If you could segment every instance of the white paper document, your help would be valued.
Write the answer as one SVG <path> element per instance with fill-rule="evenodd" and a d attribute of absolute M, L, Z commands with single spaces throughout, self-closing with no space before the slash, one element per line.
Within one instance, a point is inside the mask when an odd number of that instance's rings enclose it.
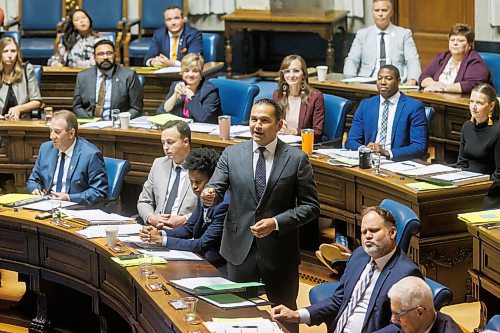
<path fill-rule="evenodd" d="M 290 135 L 282 134 L 284 135 L 278 134 L 278 138 L 284 142 L 289 144 L 296 143 L 301 143 L 302 141 L 302 140 L 301 136 L 295 135 Z"/>
<path fill-rule="evenodd" d="M 352 159 L 359 159 L 359 153 L 357 150 L 337 149 L 319 149 L 316 151 L 320 154 L 326 155 L 332 157 L 342 157 Z"/>
<path fill-rule="evenodd" d="M 154 71 L 155 74 L 173 73 L 180 73 L 181 71 L 181 67 L 171 66 L 173 67 L 169 67 L 161 68 L 159 69 Z"/>
<path fill-rule="evenodd" d="M 209 321 L 202 323 L 209 331 L 213 333 L 217 332 L 236 333 L 247 333 L 260 332 L 273 333 L 282 332 L 282 331 L 277 324 L 268 319 L 242 318 L 238 318 L 238 320 L 218 320 L 213 317 L 213 321 Z"/>
<path fill-rule="evenodd" d="M 61 207 L 63 208 L 75 205 L 79 204 L 78 203 L 67 201 L 63 201 L 51 199 L 47 200 L 44 200 L 29 204 L 22 206 L 23 208 L 41 211 L 51 211 L 53 206 L 57 203 L 60 203 Z"/>
<path fill-rule="evenodd" d="M 216 129 L 218 129 L 218 125 L 217 124 L 203 123 L 194 122 L 189 124 L 190 130 L 193 132 L 206 133 L 210 133 Z"/>
<path fill-rule="evenodd" d="M 129 217 L 122 216 L 114 213 L 107 213 L 99 209 L 91 209 L 89 210 L 62 210 L 63 213 L 70 217 L 79 219 L 87 221 L 91 224 L 113 224 L 128 223 L 133 219 Z"/>
<path fill-rule="evenodd" d="M 108 127 L 112 127 L 112 121 L 100 121 L 96 122 L 92 122 L 85 124 L 79 125 L 80 128 L 95 128 L 99 129 Z"/>
<path fill-rule="evenodd" d="M 391 172 L 398 173 L 409 170 L 419 168 L 425 167 L 425 165 L 416 162 L 410 161 L 401 161 L 403 162 L 398 162 L 387 164 L 381 165 L 381 167 L 380 168 Z"/>
<path fill-rule="evenodd" d="M 198 287 L 205 287 L 215 285 L 224 285 L 237 284 L 223 277 L 196 277 L 194 278 L 188 278 L 176 280 L 171 280 L 170 282 L 188 290 L 193 290 Z"/>
<path fill-rule="evenodd" d="M 239 136 L 243 135 L 243 136 L 247 135 L 251 138 L 249 126 L 241 125 L 234 125 L 230 127 L 230 136 Z M 215 129 L 210 132 L 210 134 L 217 135 L 219 135 L 220 134 L 218 125 Z"/>
<path fill-rule="evenodd" d="M 142 116 L 130 120 L 129 122 L 129 126 L 133 128 L 151 129 L 157 126 L 148 121 L 149 116 Z"/>
<path fill-rule="evenodd" d="M 201 261 L 204 259 L 193 253 L 194 252 L 175 250 L 169 250 L 165 248 L 165 251 L 149 250 L 145 250 L 139 249 L 138 251 L 145 254 L 152 254 L 150 255 L 161 257 L 167 260 L 174 260 L 172 261 L 178 260 Z"/>
<path fill-rule="evenodd" d="M 441 173 L 452 172 L 459 171 L 459 169 L 439 164 L 433 164 L 425 166 L 414 168 L 399 172 L 401 174 L 408 176 L 415 176 L 417 177 L 422 176 L 426 176 Z"/>
<path fill-rule="evenodd" d="M 361 77 L 357 76 L 359 77 L 355 77 L 343 79 L 342 78 L 341 82 L 348 83 L 374 83 L 376 82 L 376 78 L 372 77 Z"/>
<path fill-rule="evenodd" d="M 95 226 L 91 226 L 84 229 L 75 232 L 87 238 L 98 238 L 105 237 L 106 233 L 105 231 L 107 227 L 106 225 L 97 225 Z M 123 225 L 119 225 L 118 235 L 122 236 L 124 235 L 139 234 L 139 233 L 143 226 L 140 224 L 125 224 Z"/>

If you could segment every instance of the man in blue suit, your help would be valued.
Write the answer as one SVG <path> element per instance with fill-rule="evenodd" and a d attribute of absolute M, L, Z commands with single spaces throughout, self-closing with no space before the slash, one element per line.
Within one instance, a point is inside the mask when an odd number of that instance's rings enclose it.
<path fill-rule="evenodd" d="M 379 207 L 368 207 L 362 213 L 361 237 L 362 245 L 354 251 L 349 260 L 339 286 L 333 296 L 306 308 L 293 311 L 282 305 L 271 309 L 272 318 L 290 322 L 298 322 L 313 325 L 318 325 L 325 321 L 329 326 L 329 332 L 335 332 L 366 333 L 385 328 L 384 332 L 398 332 L 398 327 L 391 323 L 391 312 L 390 301 L 387 294 L 391 286 L 401 279 L 407 276 L 423 277 L 418 268 L 401 250 L 396 244 L 396 229 L 394 216 L 387 210 Z"/>
<path fill-rule="evenodd" d="M 165 27 L 160 28 L 155 31 L 147 53 L 144 59 L 145 66 L 163 67 L 180 66 L 180 61 L 188 53 L 202 54 L 202 36 L 201 32 L 194 28 L 185 25 L 180 7 L 176 6 L 169 6 L 163 12 Z"/>
<path fill-rule="evenodd" d="M 378 152 L 385 157 L 396 161 L 424 157 L 427 149 L 428 127 L 424 106 L 421 102 L 405 95 L 399 91 L 400 75 L 398 69 L 392 65 L 385 65 L 378 71 L 377 82 L 377 88 L 380 94 L 362 101 L 355 113 L 345 146 L 348 150 L 356 150 L 363 146 L 371 148 L 373 152 Z"/>
<path fill-rule="evenodd" d="M 108 181 L 103 156 L 96 146 L 84 139 L 77 136 L 78 124 L 75 114 L 66 110 L 54 113 L 50 128 L 50 141 L 43 143 L 40 147 L 35 165 L 27 182 L 27 192 L 37 195 L 49 194 L 52 198 L 65 201 L 71 201 L 83 204 L 90 205 L 107 198 L 108 188 Z"/>

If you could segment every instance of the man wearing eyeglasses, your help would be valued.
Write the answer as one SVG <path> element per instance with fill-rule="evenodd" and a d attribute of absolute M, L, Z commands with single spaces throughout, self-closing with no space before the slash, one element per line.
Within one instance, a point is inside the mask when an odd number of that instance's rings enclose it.
<path fill-rule="evenodd" d="M 402 279 L 391 287 L 388 293 L 388 297 L 390 298 L 392 315 L 392 322 L 402 327 L 400 332 L 409 333 L 461 333 L 462 331 L 451 317 L 435 310 L 433 300 L 433 295 L 431 289 L 422 279 L 415 277 L 407 277 Z"/>
<path fill-rule="evenodd" d="M 111 110 L 118 109 L 122 112 L 129 112 L 132 118 L 139 116 L 143 108 L 143 87 L 139 81 L 136 73 L 132 70 L 116 64 L 115 59 L 114 45 L 110 40 L 102 39 L 97 42 L 94 46 L 94 53 L 96 65 L 79 73 L 77 77 L 75 91 L 73 99 L 73 112 L 80 118 L 90 118 L 97 117 L 107 120 L 111 120 Z"/>
<path fill-rule="evenodd" d="M 405 276 L 416 276 L 422 279 L 422 274 L 417 267 L 396 244 L 396 231 L 395 218 L 388 210 L 378 207 L 368 207 L 362 213 L 361 236 L 362 245 L 355 250 L 349 260 L 339 285 L 332 296 L 322 301 L 305 308 L 294 311 L 282 305 L 271 309 L 271 316 L 275 319 L 287 322 L 302 323 L 310 325 L 319 325 L 324 322 L 327 324 L 329 332 L 340 333 L 366 333 L 384 329 L 383 332 L 398 332 L 399 328 L 395 324 L 391 324 L 391 313 L 390 304 L 387 294 L 390 287 Z"/>

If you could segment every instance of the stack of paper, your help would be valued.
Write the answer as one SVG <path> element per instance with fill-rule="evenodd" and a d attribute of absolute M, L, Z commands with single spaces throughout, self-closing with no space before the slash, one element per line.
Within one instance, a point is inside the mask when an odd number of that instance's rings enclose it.
<path fill-rule="evenodd" d="M 172 66 L 170 67 L 166 67 L 158 69 L 153 72 L 156 74 L 175 73 L 180 73 L 181 71 L 181 67 L 176 66 Z"/>
<path fill-rule="evenodd" d="M 90 210 L 61 210 L 65 215 L 69 217 L 86 221 L 89 225 L 108 224 L 123 224 L 135 221 L 129 217 L 127 217 L 112 213 L 113 214 L 107 213 L 99 209 L 92 209 Z"/>
<path fill-rule="evenodd" d="M 490 179 L 490 175 L 483 174 L 467 171 L 460 171 L 458 172 L 449 173 L 440 175 L 432 176 L 431 179 L 435 179 L 439 181 L 447 181 L 452 183 L 457 186 L 487 181 Z"/>
<path fill-rule="evenodd" d="M 188 278 L 176 280 L 171 280 L 170 283 L 176 287 L 185 291 L 189 293 L 199 295 L 216 294 L 239 291 L 244 291 L 246 288 L 263 286 L 263 284 L 259 282 L 254 282 L 236 283 L 221 277 L 197 277 L 195 278 Z"/>
<path fill-rule="evenodd" d="M 98 121 L 96 122 L 91 122 L 78 126 L 81 128 L 93 128 L 100 129 L 108 127 L 112 127 L 112 121 Z"/>
<path fill-rule="evenodd" d="M 111 259 L 121 266 L 126 267 L 138 266 L 140 264 L 138 258 L 136 259 L 129 259 L 123 260 L 118 257 L 112 257 Z M 167 262 L 166 260 L 160 257 L 153 257 L 152 262 L 154 264 L 166 264 Z"/>
<path fill-rule="evenodd" d="M 188 118 L 185 118 L 174 115 L 170 113 L 165 113 L 163 114 L 159 114 L 148 118 L 148 121 L 154 124 L 161 126 L 165 125 L 168 121 L 177 120 L 181 120 L 191 124 L 192 120 L 193 119 Z"/>
<path fill-rule="evenodd" d="M 62 201 L 53 199 L 48 199 L 50 200 L 44 200 L 33 203 L 27 204 L 28 205 L 23 205 L 23 208 L 41 211 L 51 211 L 53 207 L 57 204 L 61 204 L 59 206 L 63 208 L 79 204 L 75 202 L 66 201 Z"/>
<path fill-rule="evenodd" d="M 402 172 L 418 168 L 421 168 L 425 166 L 425 165 L 411 161 L 401 161 L 403 162 L 398 162 L 381 165 L 381 167 L 380 168 L 391 172 L 398 173 L 402 173 Z"/>
<path fill-rule="evenodd" d="M 210 133 L 216 129 L 218 129 L 218 124 L 204 123 L 192 122 L 194 123 L 189 124 L 190 129 L 192 132 L 209 133 Z"/>
<path fill-rule="evenodd" d="M 241 125 L 232 125 L 230 128 L 230 136 L 234 137 L 237 136 L 242 137 L 246 137 L 250 138 L 251 137 L 250 130 L 249 126 Z M 215 135 L 220 135 L 219 127 L 218 126 L 210 132 L 210 134 Z"/>
<path fill-rule="evenodd" d="M 420 167 L 413 168 L 401 171 L 399 173 L 406 176 L 410 176 L 417 177 L 426 176 L 445 173 L 455 172 L 460 170 L 455 168 L 439 164 L 430 164 L 432 165 L 428 165 Z"/>
<path fill-rule="evenodd" d="M 227 318 L 212 318 L 212 321 L 204 322 L 202 323 L 208 331 L 212 333 L 218 332 L 237 333 L 257 332 L 262 333 L 273 333 L 284 332 L 279 328 L 278 324 L 268 319 L 258 318 L 237 318 L 231 319 Z"/>
<path fill-rule="evenodd" d="M 474 212 L 461 214 L 458 214 L 458 218 L 461 220 L 471 224 L 476 224 L 496 222 L 500 222 L 500 209 L 493 209 L 495 210 L 490 210 Z"/>
<path fill-rule="evenodd" d="M 106 236 L 106 231 L 107 225 L 97 225 L 91 226 L 86 228 L 75 232 L 79 234 L 86 238 L 101 238 Z M 118 226 L 118 235 L 122 236 L 124 235 L 139 234 L 139 233 L 143 226 L 140 224 L 126 224 Z"/>
<path fill-rule="evenodd" d="M 147 120 L 151 117 L 147 116 L 142 116 L 130 120 L 129 125 L 131 128 L 135 128 L 150 129 L 155 128 L 155 125 L 154 125 L 150 122 Z"/>
<path fill-rule="evenodd" d="M 0 205 L 8 205 L 25 202 L 28 203 L 28 201 L 35 200 L 39 201 L 40 200 L 44 200 L 44 198 L 38 195 L 27 194 L 17 193 L 8 193 L 10 194 L 1 195 L 0 198 Z"/>

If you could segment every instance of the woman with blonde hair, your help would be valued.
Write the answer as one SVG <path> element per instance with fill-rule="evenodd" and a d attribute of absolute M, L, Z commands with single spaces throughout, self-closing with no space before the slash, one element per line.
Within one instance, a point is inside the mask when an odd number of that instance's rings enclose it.
<path fill-rule="evenodd" d="M 164 101 L 158 108 L 157 113 L 169 113 L 185 118 L 189 118 L 196 122 L 213 123 L 218 123 L 218 116 L 222 115 L 221 106 L 218 90 L 216 87 L 202 77 L 202 72 L 204 64 L 204 58 L 200 55 L 191 53 L 182 58 L 181 65 L 181 75 L 182 81 L 173 82 L 169 92 Z"/>
<path fill-rule="evenodd" d="M 0 117 L 14 120 L 19 119 L 22 114 L 28 114 L 41 107 L 41 96 L 38 83 L 34 74 L 33 66 L 30 64 L 23 65 L 22 55 L 19 47 L 15 40 L 10 37 L 5 37 L 0 40 L 0 52 L 2 56 L 0 67 L 1 80 L 0 85 Z"/>
<path fill-rule="evenodd" d="M 323 134 L 325 108 L 323 94 L 318 90 L 309 86 L 308 77 L 307 66 L 303 58 L 298 55 L 289 55 L 283 59 L 280 69 L 280 73 L 278 89 L 273 94 L 273 99 L 281 106 L 285 113 L 284 124 L 282 130 L 284 134 L 300 135 L 301 129 L 310 128 L 314 130 L 315 142 L 321 142 Z"/>

